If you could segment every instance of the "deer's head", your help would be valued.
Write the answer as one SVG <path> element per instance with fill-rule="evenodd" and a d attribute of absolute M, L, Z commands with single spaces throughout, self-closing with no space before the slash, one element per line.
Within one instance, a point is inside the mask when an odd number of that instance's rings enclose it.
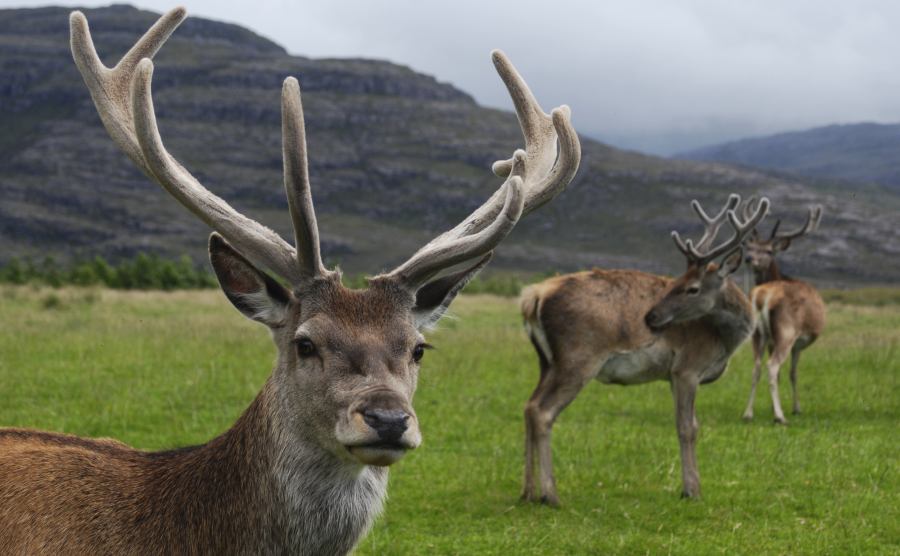
<path fill-rule="evenodd" d="M 495 51 L 492 59 L 513 100 L 525 139 L 525 149 L 493 165 L 494 173 L 507 179 L 491 198 L 453 229 L 440 235 L 392 271 L 370 278 L 367 289 L 353 290 L 342 286 L 340 273 L 323 267 L 309 181 L 305 131 L 298 80 L 286 78 L 282 92 L 282 127 L 285 189 L 295 233 L 293 246 L 266 227 L 242 215 L 201 185 L 164 147 L 157 128 L 151 92 L 152 57 L 186 15 L 180 7 L 164 15 L 113 68 L 104 67 L 96 54 L 84 16 L 78 12 L 71 14 L 72 52 L 110 136 L 137 166 L 214 230 L 209 243 L 210 259 L 225 295 L 244 316 L 268 326 L 278 351 L 278 362 L 270 382 L 277 396 L 279 427 L 347 460 L 364 464 L 389 465 L 422 442 L 413 403 L 420 363 L 427 347 L 422 332 L 438 321 L 461 289 L 487 264 L 493 251 L 522 216 L 557 196 L 575 175 L 580 159 L 580 146 L 566 106 L 545 114 L 516 70 L 502 52 Z"/>
<path fill-rule="evenodd" d="M 779 231 L 781 220 L 777 220 L 767 238 L 763 238 L 755 228 L 746 242 L 746 261 L 757 275 L 768 271 L 774 264 L 777 253 L 785 251 L 790 247 L 793 240 L 817 230 L 821 220 L 823 210 L 821 206 L 813 206 L 808 209 L 807 219 L 804 225 L 792 231 Z M 754 199 L 749 199 L 743 208 L 744 214 L 751 212 Z"/>
<path fill-rule="evenodd" d="M 739 195 L 731 195 L 727 203 L 715 217 L 709 217 L 696 200 L 692 201 L 692 206 L 705 225 L 704 235 L 695 244 L 689 239 L 683 242 L 678 232 L 672 231 L 673 241 L 687 259 L 687 271 L 672 282 L 662 298 L 645 316 L 645 322 L 651 330 L 660 331 L 671 325 L 699 319 L 711 313 L 720 305 L 728 277 L 739 268 L 742 260 L 742 241 L 766 214 L 769 206 L 769 201 L 763 197 L 754 213 L 741 222 L 735 211 L 740 202 Z M 713 248 L 714 239 L 727 218 L 734 229 L 734 235 L 728 240 Z"/>

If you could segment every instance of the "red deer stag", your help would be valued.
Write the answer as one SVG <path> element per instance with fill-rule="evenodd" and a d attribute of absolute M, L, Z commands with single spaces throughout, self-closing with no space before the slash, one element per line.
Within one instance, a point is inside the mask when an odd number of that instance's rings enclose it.
<path fill-rule="evenodd" d="M 734 194 L 716 217 L 709 218 L 696 200 L 691 204 L 705 224 L 705 232 L 699 242 L 683 241 L 676 231 L 671 234 L 677 246 L 687 259 L 687 271 L 675 280 L 634 270 L 594 270 L 555 277 L 524 289 L 521 304 L 525 326 L 539 357 L 540 380 L 525 408 L 525 461 L 523 499 L 557 505 L 559 501 L 552 468 L 551 432 L 555 419 L 592 378 L 608 384 L 634 385 L 657 380 L 669 380 L 674 398 L 677 433 L 680 443 L 684 497 L 700 496 L 700 485 L 694 446 L 698 430 L 693 403 L 698 385 L 714 381 L 723 373 L 734 350 L 751 334 L 753 322 L 750 301 L 728 277 L 741 265 L 742 240 L 766 214 L 769 202 L 764 199 L 753 215 L 741 222 L 735 211 L 741 198 Z M 734 229 L 734 236 L 714 248 L 715 236 L 727 218 Z M 535 456 L 540 469 L 540 490 L 535 486 Z"/>
<path fill-rule="evenodd" d="M 815 341 L 824 328 L 826 311 L 822 298 L 811 284 L 782 275 L 775 259 L 775 255 L 788 249 L 792 241 L 817 229 L 822 217 L 822 206 L 809 208 L 806 224 L 791 232 L 779 232 L 780 220 L 776 222 L 768 238 L 763 240 L 755 230 L 747 242 L 747 260 L 754 272 L 756 286 L 751 292 L 751 301 L 757 316 L 752 340 L 754 364 L 749 401 L 743 416 L 744 420 L 752 420 L 754 413 L 753 408 L 765 350 L 769 351 L 767 366 L 775 420 L 779 425 L 788 423 L 781 407 L 778 387 L 780 368 L 790 354 L 791 359 L 790 378 L 792 388 L 793 414 L 800 414 L 800 408 L 797 389 L 797 368 L 801 352 Z M 744 206 L 745 213 L 751 211 L 752 200 Z"/>
<path fill-rule="evenodd" d="M 507 178 L 498 191 L 459 225 L 433 240 L 393 271 L 371 278 L 365 290 L 345 289 L 339 273 L 323 267 L 308 175 L 305 133 L 298 82 L 288 77 L 282 91 L 284 179 L 296 248 L 264 226 L 240 214 L 201 185 L 163 146 L 157 127 L 151 95 L 152 57 L 186 15 L 180 7 L 163 16 L 112 69 L 103 66 L 96 54 L 84 15 L 71 14 L 71 47 L 107 132 L 141 170 L 214 230 L 209 242 L 210 259 L 225 295 L 244 315 L 269 327 L 277 350 L 276 365 L 260 393 L 231 429 L 202 446 L 153 453 L 138 451 L 118 442 L 21 429 L 0 429 L 0 554 L 258 554 L 262 553 L 343 554 L 351 551 L 380 511 L 387 487 L 387 467 L 422 442 L 412 400 L 425 344 L 421 331 L 438 320 L 458 292 L 490 258 L 492 252 L 522 216 L 555 197 L 572 180 L 580 160 L 580 147 L 566 106 L 545 114 L 507 58 L 496 51 L 492 59 L 515 104 L 527 148 L 494 165 L 497 173 Z M 286 281 L 289 288 L 267 275 L 264 269 Z"/>

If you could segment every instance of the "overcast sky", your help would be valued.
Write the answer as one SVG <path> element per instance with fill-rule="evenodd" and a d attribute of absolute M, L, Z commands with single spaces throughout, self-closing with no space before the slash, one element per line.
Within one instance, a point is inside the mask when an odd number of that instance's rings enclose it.
<path fill-rule="evenodd" d="M 489 60 L 490 49 L 503 48 L 520 70 L 546 109 L 565 102 L 573 107 L 573 119 L 579 132 L 614 144 L 663 155 L 719 141 L 828 124 L 867 121 L 898 123 L 900 114 L 900 2 L 852 0 L 701 0 L 537 1 L 313 0 L 182 0 L 189 14 L 241 24 L 283 45 L 291 53 L 315 57 L 366 57 L 392 60 L 437 77 L 473 94 L 480 103 L 507 109 L 511 106 Z M 43 5 L 104 5 L 108 2 L 0 0 L 0 7 L 29 7 Z M 178 4 L 177 0 L 138 0 L 136 6 L 161 12 Z"/>

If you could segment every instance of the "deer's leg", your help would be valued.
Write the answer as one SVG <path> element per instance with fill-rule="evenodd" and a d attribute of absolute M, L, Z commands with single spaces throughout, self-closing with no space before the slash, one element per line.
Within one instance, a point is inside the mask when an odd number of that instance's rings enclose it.
<path fill-rule="evenodd" d="M 785 417 L 781 406 L 779 392 L 779 379 L 780 367 L 787 357 L 788 353 L 788 347 L 778 343 L 777 342 L 768 360 L 768 370 L 770 393 L 772 398 L 774 415 L 774 421 L 778 424 L 788 424 Z"/>
<path fill-rule="evenodd" d="M 523 487 L 521 498 L 527 501 L 537 501 L 535 486 L 534 467 L 536 455 L 535 450 L 535 422 L 538 416 L 538 402 L 548 374 L 550 365 L 539 346 L 534 344 L 538 353 L 540 366 L 540 376 L 538 384 L 526 404 L 524 412 L 525 432 L 525 441 L 524 458 L 525 456 Z"/>
<path fill-rule="evenodd" d="M 699 426 L 695 414 L 695 400 L 698 383 L 697 377 L 692 375 L 673 375 L 672 380 L 672 389 L 675 407 L 676 426 L 680 445 L 683 485 L 682 498 L 696 498 L 700 496 L 700 483 L 698 467 L 696 460 L 695 447 Z"/>
<path fill-rule="evenodd" d="M 557 417 L 567 405 L 573 401 L 582 388 L 596 373 L 596 368 L 592 374 L 583 366 L 579 366 L 576 372 L 565 372 L 565 368 L 573 368 L 568 366 L 555 365 L 549 373 L 536 401 L 533 425 L 540 469 L 540 481 L 542 494 L 540 501 L 549 505 L 558 506 L 559 502 L 553 471 L 551 440 L 552 427 Z"/>
<path fill-rule="evenodd" d="M 796 343 L 791 351 L 791 360 L 790 377 L 792 388 L 792 413 L 796 415 L 800 413 L 800 408 L 797 387 L 797 367 L 802 349 Z"/>
<path fill-rule="evenodd" d="M 743 419 L 750 420 L 754 417 L 754 405 L 757 385 L 761 374 L 762 361 L 765 350 L 765 338 L 758 330 L 753 332 L 752 343 L 754 362 L 754 366 L 752 374 L 750 395 L 747 406 L 743 415 Z"/>

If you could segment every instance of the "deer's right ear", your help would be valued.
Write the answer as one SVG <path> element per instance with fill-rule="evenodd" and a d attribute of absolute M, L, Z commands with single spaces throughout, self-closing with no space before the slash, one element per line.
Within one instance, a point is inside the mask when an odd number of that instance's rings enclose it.
<path fill-rule="evenodd" d="M 234 306 L 247 317 L 271 327 L 279 326 L 284 323 L 291 295 L 285 287 L 255 267 L 244 257 L 233 248 L 218 233 L 212 233 L 209 240 L 209 248 L 210 260 L 222 290 Z"/>
<path fill-rule="evenodd" d="M 418 330 L 430 329 L 439 321 L 460 291 L 477 275 L 480 270 L 486 266 L 493 256 L 491 251 L 473 265 L 427 283 L 416 292 L 416 301 L 413 312 Z"/>

